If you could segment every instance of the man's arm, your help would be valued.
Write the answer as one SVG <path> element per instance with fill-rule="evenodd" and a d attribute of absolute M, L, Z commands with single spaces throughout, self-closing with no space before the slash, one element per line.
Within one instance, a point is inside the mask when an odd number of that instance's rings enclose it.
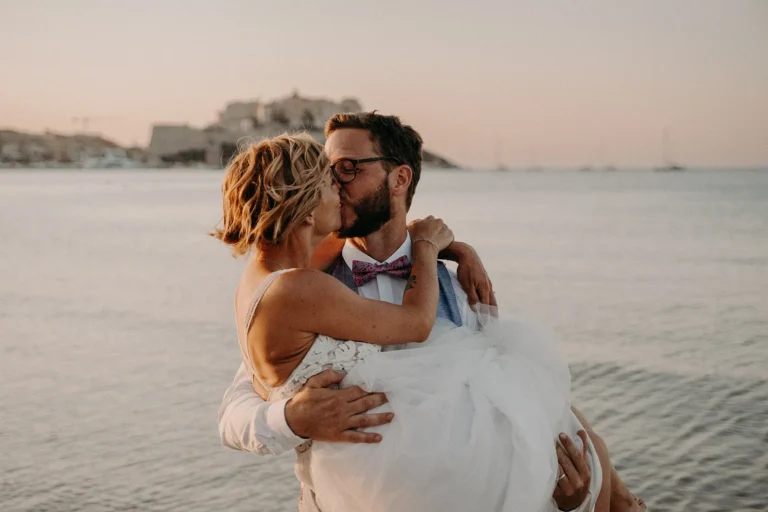
<path fill-rule="evenodd" d="M 438 255 L 440 259 L 458 262 L 457 277 L 462 289 L 466 293 L 469 306 L 473 309 L 478 302 L 486 305 L 497 306 L 492 283 L 477 252 L 469 244 L 455 241 Z"/>
<path fill-rule="evenodd" d="M 219 411 L 219 432 L 224 446 L 261 455 L 281 454 L 305 442 L 308 438 L 333 442 L 374 443 L 381 441 L 380 434 L 362 432 L 354 429 L 381 425 L 391 422 L 394 416 L 390 413 L 369 414 L 368 412 L 386 402 L 386 397 L 381 393 L 368 393 L 356 386 L 343 389 L 328 389 L 342 381 L 345 375 L 330 369 L 310 378 L 303 388 L 291 399 L 274 402 L 265 402 L 254 390 L 250 376 L 242 363 L 233 382 L 226 392 Z"/>
<path fill-rule="evenodd" d="M 440 257 L 458 262 L 458 267 L 456 272 L 449 270 L 460 313 L 462 324 L 472 330 L 481 330 L 489 315 L 495 316 L 494 309 L 497 304 L 491 281 L 476 251 L 470 246 L 464 243 L 454 241 L 446 250 L 440 253 Z M 478 308 L 478 302 L 492 308 Z"/>
<path fill-rule="evenodd" d="M 286 421 L 285 411 L 287 400 L 276 402 L 266 402 L 255 392 L 250 376 L 242 363 L 232 384 L 226 391 L 219 412 L 219 432 L 223 445 L 232 449 L 246 451 L 261 455 L 273 454 L 278 455 L 298 446 L 305 441 L 291 430 Z"/>

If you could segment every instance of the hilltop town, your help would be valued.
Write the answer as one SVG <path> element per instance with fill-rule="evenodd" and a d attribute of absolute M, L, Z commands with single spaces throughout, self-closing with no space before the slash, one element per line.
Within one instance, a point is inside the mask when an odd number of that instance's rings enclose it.
<path fill-rule="evenodd" d="M 362 111 L 362 105 L 354 98 L 345 98 L 338 102 L 322 98 L 306 98 L 295 92 L 284 98 L 267 102 L 257 100 L 229 102 L 219 113 L 215 122 L 203 127 L 196 127 L 185 124 L 157 124 L 152 126 L 151 139 L 147 148 L 123 147 L 98 135 L 88 134 L 66 135 L 49 132 L 42 134 L 31 134 L 8 130 L 0 130 L 0 167 L 67 167 L 104 168 L 167 167 L 171 166 L 221 168 L 237 150 L 239 141 L 258 140 L 287 132 L 307 131 L 319 141 L 324 141 L 323 128 L 326 121 L 337 113 Z M 457 167 L 453 163 L 425 150 L 424 164 L 445 168 Z"/>

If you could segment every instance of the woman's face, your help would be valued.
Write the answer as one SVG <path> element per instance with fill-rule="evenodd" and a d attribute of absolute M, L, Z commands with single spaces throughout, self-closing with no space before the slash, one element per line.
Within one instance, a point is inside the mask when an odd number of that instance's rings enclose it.
<path fill-rule="evenodd" d="M 313 215 L 315 222 L 315 232 L 320 235 L 324 236 L 337 231 L 341 228 L 341 215 L 340 208 L 339 187 L 335 180 L 333 180 L 330 171 L 321 186 L 320 202 L 315 208 Z"/>

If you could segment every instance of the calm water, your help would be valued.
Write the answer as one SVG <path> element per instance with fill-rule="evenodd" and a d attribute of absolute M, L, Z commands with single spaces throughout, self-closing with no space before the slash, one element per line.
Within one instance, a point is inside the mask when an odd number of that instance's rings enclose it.
<path fill-rule="evenodd" d="M 292 473 L 292 455 L 269 459 L 223 449 L 218 442 L 216 408 L 240 360 L 232 320 L 232 296 L 242 263 L 230 258 L 225 247 L 205 234 L 218 220 L 220 174 L 182 171 L 88 172 L 3 171 L 0 180 L 0 511 L 136 510 L 261 511 L 295 510 L 298 486 Z M 432 213 L 445 217 L 460 239 L 470 242 L 483 254 L 502 303 L 556 327 L 572 362 L 574 399 L 607 441 L 614 461 L 630 486 L 656 510 L 705 511 L 765 510 L 768 506 L 768 172 L 617 173 L 425 174 L 417 194 L 414 216 Z"/>

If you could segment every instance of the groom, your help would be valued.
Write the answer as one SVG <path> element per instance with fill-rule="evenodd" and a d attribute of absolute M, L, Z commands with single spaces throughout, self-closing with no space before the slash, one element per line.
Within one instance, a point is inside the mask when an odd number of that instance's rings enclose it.
<path fill-rule="evenodd" d="M 411 241 L 407 229 L 406 218 L 420 177 L 422 139 L 414 129 L 401 123 L 399 118 L 371 113 L 337 114 L 327 122 L 325 133 L 327 138 L 325 149 L 331 162 L 334 176 L 340 184 L 342 226 L 340 236 L 347 239 L 340 256 L 328 271 L 363 297 L 401 304 L 407 280 L 388 273 L 406 256 L 411 258 Z M 242 365 L 232 385 L 226 392 L 219 413 L 219 428 L 223 444 L 231 448 L 261 454 L 280 454 L 294 447 L 298 453 L 296 473 L 302 483 L 300 512 L 316 512 L 309 467 L 311 440 L 372 443 L 380 441 L 379 434 L 362 432 L 354 429 L 385 424 L 390 420 L 386 415 L 367 413 L 387 401 L 382 393 L 367 393 L 356 387 L 341 390 L 333 389 L 344 377 L 330 369 L 310 379 L 293 399 L 266 403 L 254 390 L 249 376 Z M 458 325 L 477 326 L 477 316 L 470 305 L 479 302 L 495 305 L 491 284 L 476 253 L 468 245 L 455 242 L 443 256 L 458 262 L 460 279 L 441 265 L 439 269 L 440 297 L 438 315 Z M 590 490 L 582 469 L 586 464 L 571 440 L 567 439 L 559 452 L 568 454 L 569 473 L 576 475 L 571 480 L 581 480 L 568 494 L 561 485 L 554 496 L 560 510 L 573 510 L 588 497 Z"/>

